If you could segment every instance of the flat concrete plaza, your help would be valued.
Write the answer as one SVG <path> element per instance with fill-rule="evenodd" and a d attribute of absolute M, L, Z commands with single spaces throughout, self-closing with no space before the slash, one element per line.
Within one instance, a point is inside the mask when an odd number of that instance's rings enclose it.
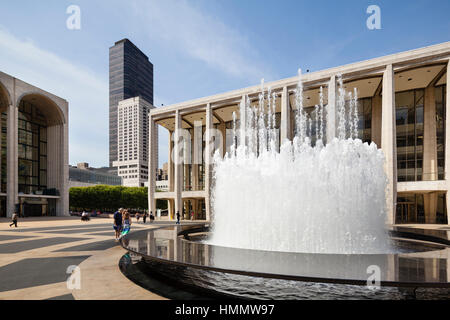
<path fill-rule="evenodd" d="M 74 217 L 63 218 L 55 217 L 53 218 L 27 218 L 19 219 L 18 228 L 9 227 L 10 219 L 0 219 L 0 300 L 45 300 L 49 299 L 76 300 L 113 300 L 163 299 L 130 282 L 121 272 L 118 265 L 119 260 L 127 252 L 114 239 L 114 232 L 112 227 L 113 219 L 101 218 L 93 218 L 88 222 L 81 222 L 80 218 Z M 66 273 L 69 266 L 79 266 L 81 279 L 80 289 L 68 290 L 67 281 L 70 275 Z M 154 227 L 160 223 L 143 225 L 141 220 L 138 224 L 133 218 L 132 229 L 137 230 Z"/>

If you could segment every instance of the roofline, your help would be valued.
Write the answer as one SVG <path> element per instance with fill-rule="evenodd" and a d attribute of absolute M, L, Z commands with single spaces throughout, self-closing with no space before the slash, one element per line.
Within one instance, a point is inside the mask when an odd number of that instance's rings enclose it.
<path fill-rule="evenodd" d="M 0 71 L 0 73 L 10 78 L 14 81 L 19 81 L 24 84 L 33 88 L 35 88 L 52 97 L 60 100 L 68 104 L 68 102 L 66 99 L 56 95 L 56 94 L 50 92 L 37 86 L 27 82 L 21 79 L 11 75 L 4 72 Z"/>
<path fill-rule="evenodd" d="M 388 55 L 335 67 L 301 75 L 304 83 L 313 83 L 328 82 L 331 76 L 341 74 L 348 77 L 355 77 L 359 76 L 363 73 L 368 74 L 382 73 L 387 65 L 391 64 L 398 69 L 410 63 L 418 63 L 435 59 L 446 59 L 450 58 L 450 41 L 421 48 Z M 187 101 L 153 109 L 150 114 L 156 116 L 174 112 L 180 109 L 187 109 L 222 102 L 229 100 L 240 100 L 243 95 L 247 95 L 258 94 L 261 90 L 261 85 L 258 85 L 249 87 Z M 299 76 L 292 77 L 270 82 L 263 84 L 266 91 L 269 87 L 273 90 L 278 90 L 284 87 L 289 87 L 296 86 L 299 80 Z"/>
<path fill-rule="evenodd" d="M 128 38 L 124 38 L 120 40 L 116 42 L 115 42 L 114 46 L 110 47 L 110 49 L 114 47 L 119 44 L 123 43 L 127 43 L 127 42 L 129 43 L 143 55 L 149 60 L 149 57 L 140 49 L 130 40 Z"/>

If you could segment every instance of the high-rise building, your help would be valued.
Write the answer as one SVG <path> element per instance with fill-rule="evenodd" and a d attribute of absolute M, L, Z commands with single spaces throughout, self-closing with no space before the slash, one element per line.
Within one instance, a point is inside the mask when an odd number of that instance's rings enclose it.
<path fill-rule="evenodd" d="M 117 128 L 118 118 L 117 113 L 119 101 L 140 96 L 153 106 L 153 66 L 146 55 L 131 42 L 127 38 L 117 42 L 110 49 L 109 66 L 110 64 L 110 88 L 109 131 L 109 165 L 112 166 L 112 163 L 117 160 L 118 143 L 117 142 L 118 133 Z"/>
<path fill-rule="evenodd" d="M 150 109 L 154 108 L 152 105 L 141 97 L 136 97 L 120 101 L 118 107 L 118 151 L 117 160 L 113 164 L 118 170 L 119 177 L 122 177 L 124 186 L 135 187 L 143 187 L 148 180 L 149 170 L 148 164 L 149 146 L 149 123 L 148 116 Z M 153 146 L 154 148 L 155 158 L 158 159 L 158 151 L 157 146 Z M 155 128 L 155 139 L 157 139 L 157 128 Z"/>

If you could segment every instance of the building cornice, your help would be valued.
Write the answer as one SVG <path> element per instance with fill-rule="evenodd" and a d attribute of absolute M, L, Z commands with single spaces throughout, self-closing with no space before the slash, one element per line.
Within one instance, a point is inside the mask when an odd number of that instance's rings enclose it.
<path fill-rule="evenodd" d="M 346 79 L 358 78 L 364 75 L 369 75 L 382 74 L 386 65 L 393 65 L 394 70 L 400 70 L 406 67 L 411 67 L 424 65 L 428 63 L 437 63 L 444 62 L 450 58 L 450 41 L 439 44 L 371 59 L 336 67 L 310 73 L 303 74 L 302 77 L 305 86 L 316 86 L 327 82 L 331 76 L 341 74 Z M 261 91 L 261 84 L 249 87 L 187 101 L 167 106 L 153 109 L 149 112 L 157 121 L 160 116 L 167 116 L 178 110 L 185 112 L 200 107 L 205 107 L 209 103 L 214 107 L 227 104 L 227 102 L 234 103 L 240 100 L 242 96 L 247 95 L 251 96 L 256 95 Z M 264 87 L 266 91 L 269 87 L 274 91 L 282 90 L 285 87 L 291 88 L 296 86 L 299 80 L 299 76 L 297 76 L 266 83 L 265 82 Z"/>

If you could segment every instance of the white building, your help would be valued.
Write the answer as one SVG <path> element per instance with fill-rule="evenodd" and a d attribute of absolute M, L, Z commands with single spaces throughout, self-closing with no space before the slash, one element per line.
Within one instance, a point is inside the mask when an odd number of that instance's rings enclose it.
<path fill-rule="evenodd" d="M 69 212 L 68 179 L 69 174 L 68 159 L 68 102 L 61 98 L 7 74 L 0 72 L 0 189 L 0 217 L 11 217 L 14 211 L 25 216 L 67 216 Z"/>
<path fill-rule="evenodd" d="M 309 73 L 303 75 L 304 112 L 311 112 L 320 101 L 321 86 L 327 116 L 325 120 L 329 140 L 336 136 L 337 120 L 336 109 L 339 87 L 337 79 L 341 76 L 344 88 L 349 92 L 357 89 L 359 102 L 359 129 L 364 142 L 374 142 L 385 154 L 385 171 L 389 180 L 386 196 L 389 224 L 423 223 L 428 224 L 449 224 L 448 214 L 450 207 L 450 92 L 446 87 L 450 81 L 450 41 L 436 45 Z M 158 192 L 155 177 L 149 176 L 149 210 L 155 211 L 157 200 L 168 200 L 170 217 L 175 219 L 176 211 L 188 213 L 194 211 L 195 219 L 210 220 L 212 177 L 212 156 L 221 143 L 222 157 L 231 140 L 226 135 L 226 128 L 233 128 L 233 112 L 240 122 L 240 105 L 249 99 L 252 106 L 258 105 L 261 85 L 250 87 L 150 110 L 150 128 L 161 126 L 168 130 L 169 135 L 168 192 Z M 264 84 L 263 90 L 267 92 L 269 87 L 276 96 L 276 127 L 280 132 L 280 142 L 291 140 L 294 135 L 297 106 L 295 102 L 299 76 Z M 198 152 L 195 148 L 187 149 L 183 147 L 187 139 L 195 146 L 196 132 L 200 132 L 202 158 L 198 162 L 186 161 L 178 151 L 191 152 L 191 160 Z M 149 167 L 156 168 L 158 159 L 150 155 Z M 150 135 L 151 147 L 158 144 L 157 138 Z M 223 139 L 216 142 L 215 133 L 221 131 Z"/>
<path fill-rule="evenodd" d="M 150 110 L 155 107 L 141 97 L 135 97 L 119 102 L 118 109 L 118 161 L 115 161 L 113 165 L 118 168 L 118 175 L 122 178 L 124 186 L 133 187 L 143 187 L 145 182 L 147 182 L 149 173 L 148 165 L 149 143 L 148 145 L 149 134 L 148 115 Z M 158 158 L 157 151 L 157 146 L 155 146 L 156 158 Z M 155 134 L 157 137 L 157 129 L 155 129 Z"/>
<path fill-rule="evenodd" d="M 161 192 L 168 192 L 169 190 L 169 181 L 167 180 L 158 180 L 155 182 L 155 186 L 156 190 L 160 191 Z M 147 180 L 144 184 L 145 187 L 149 187 L 149 184 Z"/>

